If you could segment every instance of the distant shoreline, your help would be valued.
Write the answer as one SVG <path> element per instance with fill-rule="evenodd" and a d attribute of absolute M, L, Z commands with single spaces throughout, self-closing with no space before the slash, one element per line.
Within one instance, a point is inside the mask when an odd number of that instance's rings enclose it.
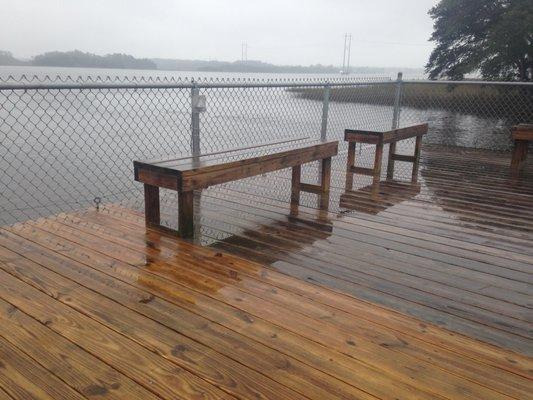
<path fill-rule="evenodd" d="M 150 59 L 146 58 L 139 59 L 127 54 L 110 54 L 103 56 L 78 51 L 60 52 L 51 52 L 40 54 L 27 61 L 15 58 L 10 52 L 0 50 L 0 66 L 11 66 L 77 68 L 109 69 L 122 70 L 126 69 L 147 71 L 204 72 L 237 73 L 262 73 L 285 74 L 340 74 L 340 68 L 332 65 L 313 65 L 307 66 L 277 65 L 254 60 L 229 62 L 221 61 L 188 60 L 155 58 Z M 401 70 L 408 75 L 423 75 L 425 71 L 421 68 L 377 67 L 351 67 L 349 74 L 376 75 L 390 75 Z"/>

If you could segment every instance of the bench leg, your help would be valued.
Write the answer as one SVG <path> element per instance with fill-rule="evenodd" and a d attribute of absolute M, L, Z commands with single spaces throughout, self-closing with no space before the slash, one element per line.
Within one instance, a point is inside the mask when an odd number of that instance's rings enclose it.
<path fill-rule="evenodd" d="M 356 143 L 357 142 L 349 142 L 348 145 L 347 166 L 346 175 L 346 181 L 345 188 L 347 191 L 353 189 L 353 172 L 351 171 L 351 167 L 355 166 Z"/>
<path fill-rule="evenodd" d="M 522 168 L 527 157 L 528 150 L 528 146 L 529 142 L 525 140 L 515 140 L 514 150 L 513 151 L 511 164 L 511 168 L 513 172 L 519 172 Z"/>
<path fill-rule="evenodd" d="M 332 159 L 333 158 L 329 157 L 322 160 L 321 169 L 321 176 L 320 181 L 322 192 L 323 193 L 327 194 L 330 190 L 331 174 L 331 165 Z"/>
<path fill-rule="evenodd" d="M 412 171 L 412 183 L 416 183 L 418 179 L 419 166 L 419 162 L 420 158 L 422 141 L 422 136 L 417 136 L 416 138 L 414 155 L 414 159 Z"/>
<path fill-rule="evenodd" d="M 373 172 L 373 194 L 379 194 L 381 175 L 381 170 L 383 154 L 383 150 L 384 146 L 383 143 L 378 143 L 376 146 L 375 158 Z"/>
<path fill-rule="evenodd" d="M 192 238 L 194 235 L 194 193 L 192 190 L 187 192 L 181 192 L 178 194 L 179 216 L 178 227 L 179 233 L 182 238 Z"/>
<path fill-rule="evenodd" d="M 145 220 L 146 226 L 160 226 L 160 206 L 159 187 L 150 185 L 148 184 L 144 184 L 145 210 Z"/>
<path fill-rule="evenodd" d="M 388 160 L 387 167 L 387 179 L 392 180 L 394 177 L 395 159 L 394 161 L 393 155 L 395 154 L 396 150 L 396 143 L 394 142 L 395 143 L 390 143 L 389 148 Z"/>
<path fill-rule="evenodd" d="M 322 160 L 321 165 L 321 172 L 320 183 L 321 193 L 319 196 L 319 200 L 318 204 L 320 209 L 329 209 L 329 199 L 331 179 L 331 164 L 333 158 L 329 157 Z"/>
<path fill-rule="evenodd" d="M 291 200 L 291 204 L 298 205 L 300 201 L 300 194 L 301 190 L 300 186 L 301 182 L 301 165 L 297 165 L 292 168 L 292 173 Z"/>

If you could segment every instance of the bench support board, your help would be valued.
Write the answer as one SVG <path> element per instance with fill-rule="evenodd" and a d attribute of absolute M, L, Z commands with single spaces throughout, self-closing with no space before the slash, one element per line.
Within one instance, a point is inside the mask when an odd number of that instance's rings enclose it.
<path fill-rule="evenodd" d="M 144 186 L 145 208 L 145 221 L 147 226 L 160 226 L 160 208 L 159 187 L 150 185 L 145 183 Z"/>
<path fill-rule="evenodd" d="M 427 133 L 427 124 L 424 124 L 400 129 L 388 132 L 377 132 L 346 130 L 345 135 L 345 141 L 348 141 L 347 173 L 346 178 L 346 190 L 353 190 L 353 174 L 361 174 L 373 177 L 373 193 L 378 195 L 381 177 L 381 170 L 384 146 L 385 144 L 389 143 L 389 150 L 387 170 L 387 179 L 393 179 L 394 175 L 395 161 L 411 162 L 413 164 L 412 173 L 412 182 L 416 182 L 418 178 L 419 162 L 423 135 Z M 374 164 L 373 168 L 355 167 L 355 160 L 356 142 L 367 143 L 376 145 Z M 396 154 L 396 142 L 411 138 L 416 137 L 414 156 Z"/>
<path fill-rule="evenodd" d="M 301 191 L 316 194 L 320 196 L 320 203 L 324 208 L 327 204 L 325 198 L 329 199 L 331 171 L 331 156 L 322 160 L 321 161 L 320 172 L 321 170 L 320 184 L 318 185 L 301 182 L 301 165 L 294 166 L 292 169 L 292 174 L 291 203 L 294 205 L 299 204 Z"/>

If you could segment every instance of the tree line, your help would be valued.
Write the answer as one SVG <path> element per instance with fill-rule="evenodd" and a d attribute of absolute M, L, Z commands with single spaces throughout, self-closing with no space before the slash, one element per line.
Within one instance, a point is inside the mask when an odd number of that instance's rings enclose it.
<path fill-rule="evenodd" d="M 18 60 L 9 51 L 0 51 L 0 65 L 20 65 L 43 66 L 77 67 L 82 68 L 111 68 L 134 69 L 157 69 L 156 65 L 152 60 L 144 58 L 140 59 L 127 54 L 115 53 L 102 56 L 76 50 L 75 51 L 59 52 L 60 51 L 47 52 L 36 56 L 28 61 Z"/>

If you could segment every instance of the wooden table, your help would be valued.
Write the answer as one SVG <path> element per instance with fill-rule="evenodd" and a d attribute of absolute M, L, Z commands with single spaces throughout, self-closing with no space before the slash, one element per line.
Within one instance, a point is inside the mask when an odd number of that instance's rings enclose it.
<path fill-rule="evenodd" d="M 524 166 L 526 162 L 529 144 L 529 142 L 533 142 L 533 124 L 520 124 L 512 128 L 512 137 L 514 141 L 514 147 L 511 164 L 511 169 L 515 172 L 519 172 Z"/>
<path fill-rule="evenodd" d="M 345 139 L 349 144 L 347 162 L 346 190 L 352 190 L 353 186 L 353 174 L 361 174 L 373 177 L 373 184 L 374 192 L 379 192 L 379 184 L 381 176 L 381 169 L 384 145 L 390 144 L 388 160 L 387 178 L 392 180 L 394 173 L 394 161 L 401 161 L 413 163 L 412 177 L 412 181 L 416 182 L 418 174 L 421 145 L 423 136 L 428 133 L 428 124 L 421 124 L 404 128 L 384 132 L 346 129 L 345 132 Z M 375 159 L 373 168 L 355 167 L 356 142 L 376 145 Z M 396 154 L 396 142 L 416 137 L 415 151 L 413 156 Z"/>
<path fill-rule="evenodd" d="M 338 142 L 303 139 L 285 141 L 274 144 L 208 154 L 197 157 L 182 157 L 148 161 L 134 161 L 135 180 L 144 183 L 145 199 L 145 217 L 147 226 L 160 226 L 159 188 L 164 188 L 178 191 L 178 227 L 180 235 L 185 238 L 191 238 L 194 232 L 193 213 L 193 191 L 211 186 L 287 168 L 292 168 L 292 180 L 291 203 L 299 203 L 301 191 L 325 195 L 329 194 L 331 170 L 331 157 L 338 153 Z M 301 183 L 301 165 L 314 161 L 321 161 L 321 183 L 317 185 Z"/>

